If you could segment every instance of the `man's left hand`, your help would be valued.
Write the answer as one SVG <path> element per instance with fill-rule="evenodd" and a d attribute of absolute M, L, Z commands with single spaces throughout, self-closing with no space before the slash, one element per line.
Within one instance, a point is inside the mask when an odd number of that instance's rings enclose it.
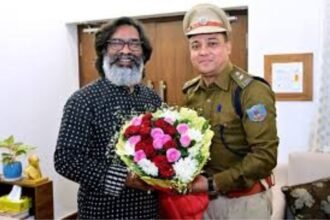
<path fill-rule="evenodd" d="M 149 185 L 141 179 L 135 174 L 130 172 L 131 173 L 128 173 L 126 180 L 126 186 L 133 188 L 134 188 L 145 191 L 149 191 L 153 190 L 153 187 Z"/>
<path fill-rule="evenodd" d="M 189 188 L 188 191 L 192 193 L 207 192 L 208 190 L 208 181 L 206 177 L 202 175 L 198 175 L 194 180 Z"/>

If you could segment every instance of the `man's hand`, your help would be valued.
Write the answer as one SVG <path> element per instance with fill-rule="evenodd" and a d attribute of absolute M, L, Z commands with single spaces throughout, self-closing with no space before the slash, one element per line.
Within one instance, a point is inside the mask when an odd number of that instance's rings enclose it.
<path fill-rule="evenodd" d="M 131 172 L 129 172 L 126 179 L 125 185 L 128 187 L 129 187 L 145 191 L 149 191 L 153 189 L 153 188 L 142 180 L 135 174 Z"/>
<path fill-rule="evenodd" d="M 202 175 L 198 175 L 194 180 L 190 186 L 189 185 L 188 191 L 192 193 L 207 192 L 208 190 L 208 181 L 206 177 Z"/>

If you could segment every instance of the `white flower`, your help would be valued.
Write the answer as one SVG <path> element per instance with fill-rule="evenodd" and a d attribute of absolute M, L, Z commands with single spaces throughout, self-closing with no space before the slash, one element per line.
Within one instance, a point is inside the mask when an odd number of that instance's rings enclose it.
<path fill-rule="evenodd" d="M 158 175 L 158 167 L 156 167 L 154 163 L 149 160 L 145 158 L 140 160 L 137 163 L 141 168 L 147 175 L 156 176 Z"/>
<path fill-rule="evenodd" d="M 132 157 L 135 153 L 135 146 L 133 145 L 127 141 L 124 146 L 125 155 L 132 155 Z"/>
<path fill-rule="evenodd" d="M 200 150 L 202 146 L 200 143 L 196 143 L 195 145 L 188 149 L 189 157 L 193 158 L 194 157 L 198 155 L 199 153 L 200 155 Z"/>
<path fill-rule="evenodd" d="M 183 107 L 181 108 L 180 109 L 180 114 L 183 118 L 190 119 L 194 119 L 198 118 L 198 116 L 197 112 L 193 110 L 188 108 Z"/>
<path fill-rule="evenodd" d="M 184 183 L 188 183 L 192 181 L 193 180 L 193 176 L 196 171 L 198 163 L 195 159 L 188 157 L 184 158 L 183 158 L 176 162 L 173 166 L 174 169 L 176 174 L 176 178 L 178 179 Z"/>
<path fill-rule="evenodd" d="M 188 132 L 189 137 L 197 142 L 198 142 L 202 141 L 203 137 L 202 134 L 199 130 L 193 129 L 189 129 Z"/>
<path fill-rule="evenodd" d="M 162 114 L 161 116 L 165 118 L 164 119 L 169 123 L 172 124 L 181 117 L 180 116 L 178 113 L 178 112 L 175 111 L 165 110 Z"/>

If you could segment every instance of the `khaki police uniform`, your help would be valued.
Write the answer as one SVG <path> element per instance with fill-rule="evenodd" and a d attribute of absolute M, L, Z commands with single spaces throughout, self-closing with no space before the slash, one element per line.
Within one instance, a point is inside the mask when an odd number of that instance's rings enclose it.
<path fill-rule="evenodd" d="M 210 149 L 210 159 L 205 167 L 210 194 L 214 194 L 214 188 L 219 191 L 216 198 L 210 200 L 207 210 L 203 214 L 203 219 L 240 219 L 244 218 L 257 219 L 269 219 L 271 214 L 271 192 L 269 188 L 271 182 L 269 177 L 277 162 L 277 150 L 279 141 L 277 137 L 275 99 L 274 94 L 269 86 L 263 82 L 257 80 L 246 72 L 229 62 L 212 83 L 207 86 L 200 76 L 187 82 L 184 86 L 183 91 L 186 95 L 186 106 L 196 110 L 209 121 L 215 134 Z M 228 18 L 223 10 L 212 4 L 200 4 L 193 7 L 185 14 L 183 22 L 183 31 L 188 38 L 194 35 L 202 34 L 221 33 L 225 35 L 227 40 L 231 40 L 231 27 Z"/>
<path fill-rule="evenodd" d="M 186 106 L 195 109 L 203 116 L 210 121 L 213 130 L 215 134 L 211 148 L 211 159 L 207 164 L 205 168 L 207 176 L 213 176 L 217 187 L 221 193 L 225 194 L 230 191 L 244 189 L 251 187 L 255 182 L 270 175 L 272 170 L 276 166 L 278 140 L 276 126 L 276 121 L 275 100 L 274 95 L 269 86 L 262 82 L 255 80 L 246 72 L 229 63 L 224 70 L 218 77 L 214 83 L 206 87 L 202 79 L 199 77 L 187 82 L 184 86 L 183 90 L 186 95 Z M 233 101 L 234 92 L 238 86 L 242 88 L 240 100 L 243 114 L 242 120 L 235 111 Z M 250 116 L 245 112 L 259 105 L 263 105 L 267 111 L 261 118 Z"/>

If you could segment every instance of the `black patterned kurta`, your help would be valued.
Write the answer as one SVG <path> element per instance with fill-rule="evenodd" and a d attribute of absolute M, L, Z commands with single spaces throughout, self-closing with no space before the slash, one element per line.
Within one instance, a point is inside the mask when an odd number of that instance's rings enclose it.
<path fill-rule="evenodd" d="M 81 219 L 154 219 L 157 215 L 157 198 L 155 194 L 148 194 L 147 192 L 125 187 L 124 183 L 126 179 L 127 171 L 126 167 L 115 158 L 114 146 L 111 142 L 111 139 L 123 124 L 122 117 L 133 114 L 131 112 L 141 113 L 147 110 L 152 110 L 161 105 L 161 100 L 153 91 L 142 85 L 135 86 L 134 93 L 129 93 L 127 87 L 117 86 L 113 84 L 105 78 L 102 78 L 83 88 L 72 95 L 69 99 L 65 106 L 54 158 L 56 171 L 65 177 L 80 184 L 78 195 L 78 217 Z"/>

